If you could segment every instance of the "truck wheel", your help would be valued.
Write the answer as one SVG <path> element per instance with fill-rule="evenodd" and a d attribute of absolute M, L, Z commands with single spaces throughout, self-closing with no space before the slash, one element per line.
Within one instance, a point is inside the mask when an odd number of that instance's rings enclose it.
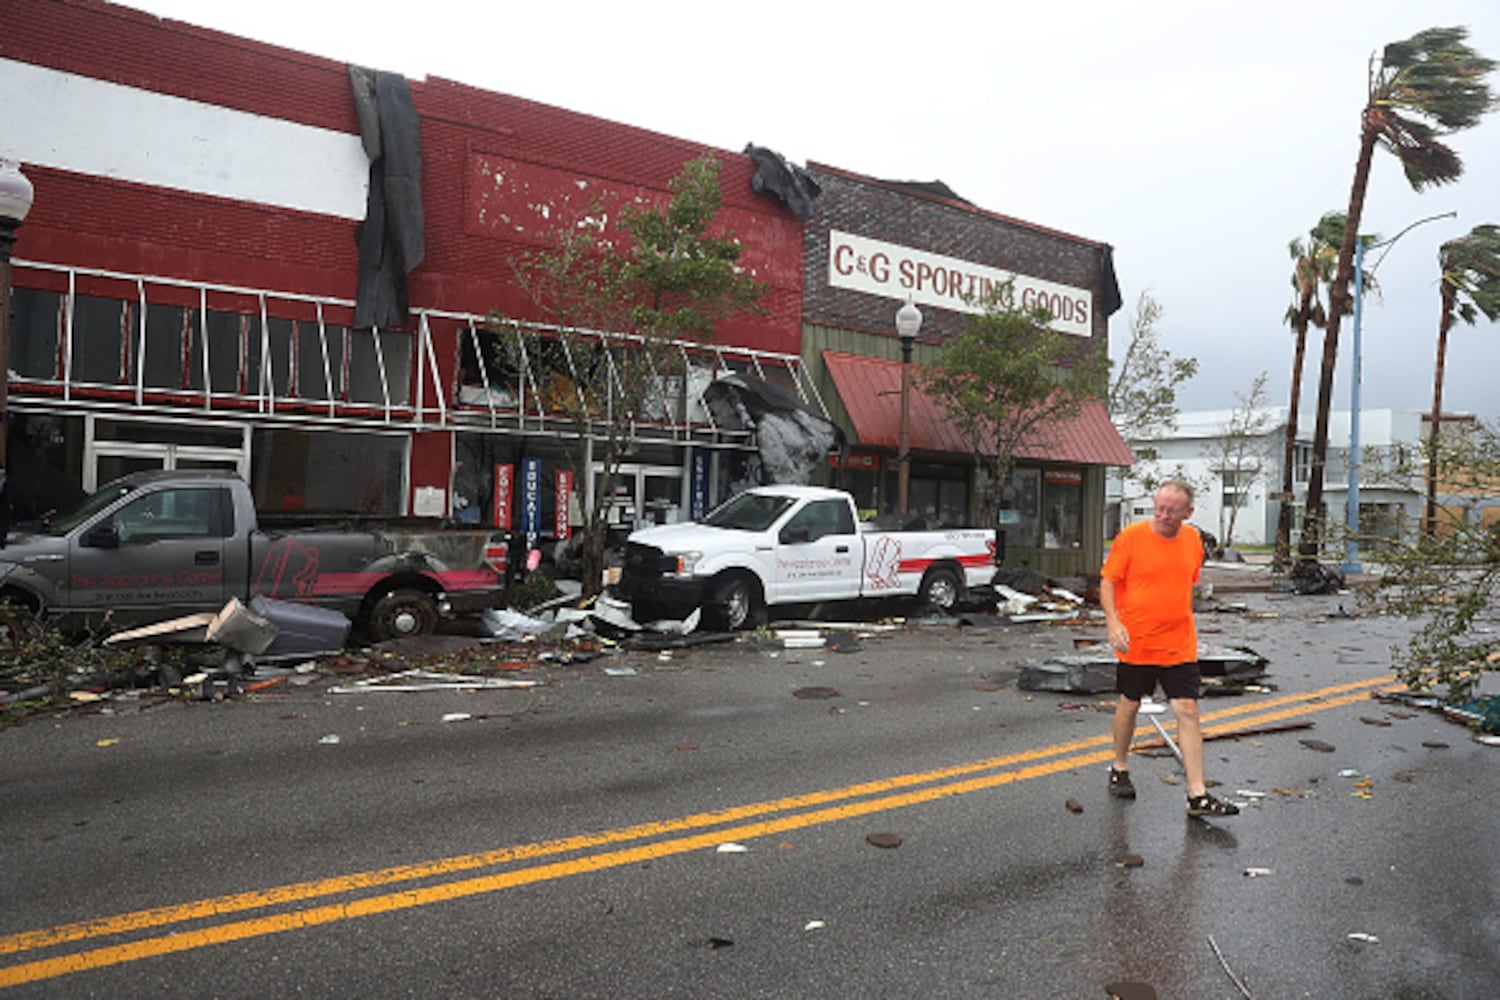
<path fill-rule="evenodd" d="M 722 631 L 736 631 L 761 624 L 764 620 L 765 610 L 761 601 L 758 585 L 747 576 L 735 574 L 723 578 L 714 584 L 709 593 L 709 598 L 703 610 L 703 618 L 710 627 Z"/>
<path fill-rule="evenodd" d="M 919 605 L 935 607 L 946 611 L 954 607 L 959 601 L 962 588 L 962 582 L 957 572 L 950 567 L 938 566 L 929 570 L 923 579 L 918 592 Z"/>
<path fill-rule="evenodd" d="M 415 635 L 429 634 L 435 631 L 439 616 L 436 603 L 432 596 L 424 591 L 412 589 L 398 589 L 386 594 L 376 601 L 368 616 L 369 631 L 376 642 Z"/>

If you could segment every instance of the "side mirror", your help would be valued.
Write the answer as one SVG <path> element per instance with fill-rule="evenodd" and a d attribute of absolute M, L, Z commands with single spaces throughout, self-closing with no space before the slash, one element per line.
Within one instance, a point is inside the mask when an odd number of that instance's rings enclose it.
<path fill-rule="evenodd" d="M 779 539 L 782 544 L 793 544 L 808 543 L 811 539 L 810 529 L 804 525 L 795 526 L 789 526 L 782 531 Z"/>
<path fill-rule="evenodd" d="M 109 548 L 117 548 L 121 544 L 118 532 L 113 523 L 106 522 L 95 526 L 87 531 L 81 539 L 81 544 L 86 547 Z"/>

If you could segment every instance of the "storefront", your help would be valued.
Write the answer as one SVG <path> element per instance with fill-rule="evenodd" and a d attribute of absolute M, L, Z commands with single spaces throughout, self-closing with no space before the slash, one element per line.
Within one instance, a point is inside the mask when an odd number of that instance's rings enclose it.
<path fill-rule="evenodd" d="M 930 362 L 977 308 L 974 297 L 1008 280 L 1020 305 L 1045 304 L 1054 315 L 1054 329 L 1107 350 L 1108 315 L 1120 306 L 1109 246 L 980 210 L 941 185 L 885 182 L 818 165 L 808 168 L 821 190 L 808 226 L 802 356 L 849 443 L 849 457 L 830 466 L 830 480 L 854 492 L 861 509 L 875 516 L 942 526 L 974 525 L 987 500 L 1000 509 L 996 526 L 1004 535 L 1007 563 L 1059 576 L 1096 573 L 1103 554 L 1104 469 L 1134 461 L 1099 400 L 1089 400 L 1075 416 L 1053 422 L 1020 451 L 1008 482 L 993 484 L 967 441 L 914 380 L 908 384 L 909 510 L 895 511 L 901 428 L 902 362 L 894 315 L 909 300 L 924 316 L 910 355 L 914 368 Z"/>

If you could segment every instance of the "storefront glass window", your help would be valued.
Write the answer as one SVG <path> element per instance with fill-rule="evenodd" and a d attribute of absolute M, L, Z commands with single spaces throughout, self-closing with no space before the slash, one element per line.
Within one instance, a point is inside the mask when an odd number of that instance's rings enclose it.
<path fill-rule="evenodd" d="M 255 430 L 252 440 L 252 487 L 258 508 L 268 511 L 299 511 L 396 516 L 403 513 L 403 484 L 407 441 L 404 436 L 364 435 L 345 431 L 333 433 L 283 429 Z"/>
<path fill-rule="evenodd" d="M 1049 468 L 1043 473 L 1044 485 L 1044 521 L 1043 544 L 1044 548 L 1080 548 L 1082 543 L 1083 499 L 1083 470 Z"/>
<path fill-rule="evenodd" d="M 1030 548 L 1040 547 L 1042 539 L 1041 490 L 1041 470 L 1034 468 L 1012 469 L 1009 487 L 1002 490 L 999 518 L 999 527 L 1006 532 L 1006 544 L 1013 547 Z"/>

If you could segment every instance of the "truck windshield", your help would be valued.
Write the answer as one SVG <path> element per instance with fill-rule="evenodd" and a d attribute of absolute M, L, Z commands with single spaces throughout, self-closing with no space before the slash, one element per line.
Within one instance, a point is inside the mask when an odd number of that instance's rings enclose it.
<path fill-rule="evenodd" d="M 754 531 L 763 531 L 770 527 L 784 511 L 795 502 L 793 498 L 747 492 L 734 497 L 710 513 L 703 523 L 716 527 L 735 530 Z"/>
<path fill-rule="evenodd" d="M 62 536 L 90 518 L 96 513 L 131 491 L 132 487 L 123 480 L 114 480 L 86 498 L 75 508 L 65 513 L 48 518 L 45 529 L 49 535 Z"/>

